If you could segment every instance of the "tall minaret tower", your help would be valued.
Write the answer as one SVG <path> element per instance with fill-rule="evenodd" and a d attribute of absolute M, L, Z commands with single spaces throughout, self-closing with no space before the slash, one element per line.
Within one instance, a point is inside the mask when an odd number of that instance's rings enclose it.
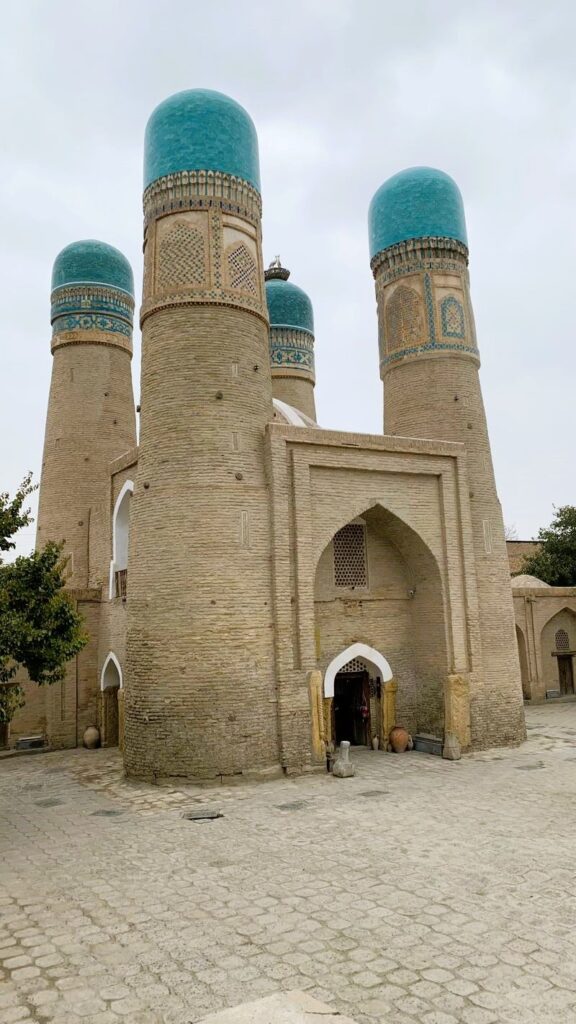
<path fill-rule="evenodd" d="M 146 129 L 144 212 L 145 217 L 141 423 L 139 458 L 131 515 L 126 684 L 125 765 L 130 776 L 153 777 L 176 775 L 207 778 L 278 767 L 278 750 L 271 571 L 270 506 L 265 464 L 264 434 L 273 412 L 261 243 L 261 207 L 257 137 L 253 123 L 242 106 L 215 91 L 191 90 L 170 97 L 153 112 Z"/>
<path fill-rule="evenodd" d="M 473 746 L 480 747 L 519 742 L 524 736 L 524 721 L 509 572 L 501 510 L 495 484 L 489 440 L 478 372 L 480 363 L 469 291 L 467 236 L 462 198 L 454 181 L 445 173 L 424 166 L 402 171 L 384 183 L 372 199 L 369 216 L 371 266 L 374 273 L 378 308 L 381 374 L 384 386 L 384 429 L 387 434 L 461 442 L 466 445 L 479 608 L 482 666 L 472 666 L 475 679 L 471 694 Z"/>
<path fill-rule="evenodd" d="M 129 263 L 118 250 L 102 242 L 87 239 L 67 246 L 57 257 L 53 268 L 51 306 L 53 364 L 46 426 L 37 523 L 37 547 L 43 546 L 48 540 L 65 541 L 65 554 L 69 556 L 69 586 L 74 588 L 97 587 L 107 582 L 109 559 L 109 463 L 136 444 L 135 411 L 131 375 L 133 300 L 133 277 Z"/>
<path fill-rule="evenodd" d="M 316 418 L 314 395 L 315 378 L 314 357 L 314 325 L 312 304 L 307 294 L 300 288 L 289 281 L 290 271 L 283 267 L 278 256 L 265 272 L 267 305 L 270 319 L 270 351 L 273 397 L 292 406 L 315 422 Z"/>

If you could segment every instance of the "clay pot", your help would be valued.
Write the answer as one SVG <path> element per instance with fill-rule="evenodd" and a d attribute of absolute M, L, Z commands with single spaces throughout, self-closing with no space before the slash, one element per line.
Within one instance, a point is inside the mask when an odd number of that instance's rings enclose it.
<path fill-rule="evenodd" d="M 83 744 L 88 749 L 96 749 L 100 744 L 100 734 L 98 729 L 90 725 L 85 731 L 83 737 Z"/>
<path fill-rule="evenodd" d="M 379 737 L 375 735 L 372 739 L 372 749 L 376 751 L 379 749 Z"/>
<path fill-rule="evenodd" d="M 389 743 L 392 751 L 396 753 L 403 753 L 409 748 L 411 740 L 410 734 L 401 726 L 396 726 L 390 731 L 389 738 Z"/>

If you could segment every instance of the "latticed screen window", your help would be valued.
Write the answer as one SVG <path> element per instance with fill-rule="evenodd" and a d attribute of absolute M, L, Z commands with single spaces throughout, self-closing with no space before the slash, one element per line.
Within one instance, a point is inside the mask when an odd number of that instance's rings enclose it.
<path fill-rule="evenodd" d="M 333 540 L 334 558 L 334 572 L 335 586 L 348 589 L 359 588 L 364 588 L 368 587 L 367 570 L 365 526 L 360 523 L 349 523 L 336 533 Z"/>
<path fill-rule="evenodd" d="M 555 634 L 556 649 L 560 651 L 568 651 L 570 648 L 569 643 L 569 639 L 567 631 L 563 629 L 559 629 Z"/>

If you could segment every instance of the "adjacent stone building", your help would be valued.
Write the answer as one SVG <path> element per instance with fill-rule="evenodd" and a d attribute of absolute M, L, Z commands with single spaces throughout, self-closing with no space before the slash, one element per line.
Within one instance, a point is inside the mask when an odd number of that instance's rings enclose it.
<path fill-rule="evenodd" d="M 60 687 L 30 691 L 24 716 L 12 724 L 12 741 L 36 728 L 52 746 L 74 746 L 88 725 L 98 725 L 103 744 L 122 743 L 127 774 L 148 779 L 182 776 L 198 780 L 323 769 L 328 745 L 343 739 L 385 747 L 395 721 L 428 738 L 455 736 L 464 750 L 519 742 L 525 737 L 520 676 L 506 548 L 478 374 L 479 358 L 469 291 L 466 226 L 461 196 L 451 177 L 431 168 L 413 168 L 395 175 L 374 195 L 369 215 L 371 269 L 375 277 L 385 415 L 383 434 L 365 435 L 323 430 L 316 423 L 313 313 L 310 300 L 277 261 L 264 271 L 257 133 L 241 106 L 218 93 L 193 89 L 167 99 L 150 117 L 145 140 L 143 335 L 140 434 L 137 446 L 130 375 L 132 284 L 129 267 L 118 252 L 98 242 L 75 243 L 57 257 L 52 302 L 54 363 L 42 474 L 38 540 L 65 539 L 73 597 L 87 612 L 91 641 Z"/>

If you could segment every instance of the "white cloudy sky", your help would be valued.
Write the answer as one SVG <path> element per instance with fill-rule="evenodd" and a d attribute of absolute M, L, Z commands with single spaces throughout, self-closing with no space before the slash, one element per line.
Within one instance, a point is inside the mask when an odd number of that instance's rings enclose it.
<path fill-rule="evenodd" d="M 372 194 L 385 178 L 405 166 L 431 163 L 455 177 L 464 195 L 471 252 L 472 290 L 483 362 L 482 379 L 504 519 L 526 538 L 551 519 L 553 504 L 576 503 L 574 464 L 576 369 L 573 312 L 576 221 L 576 76 L 574 60 L 576 9 L 570 0 L 360 0 L 220 1 L 180 0 L 21 0 L 2 5 L 0 139 L 0 309 L 3 327 L 0 414 L 0 490 L 13 490 L 28 468 L 39 474 L 50 369 L 49 287 L 52 259 L 63 246 L 77 238 L 98 237 L 119 247 L 131 260 L 138 283 L 141 275 L 141 169 L 144 126 L 153 107 L 172 92 L 198 86 L 225 91 L 244 105 L 254 118 L 259 133 L 263 186 L 265 259 L 280 253 L 294 280 L 309 292 L 316 311 L 317 410 L 323 426 L 379 432 L 382 419 L 374 293 L 368 258 L 366 214 Z M 21 539 L 23 551 L 33 544 L 33 528 Z M 139 337 L 133 371 L 138 376 Z"/>

